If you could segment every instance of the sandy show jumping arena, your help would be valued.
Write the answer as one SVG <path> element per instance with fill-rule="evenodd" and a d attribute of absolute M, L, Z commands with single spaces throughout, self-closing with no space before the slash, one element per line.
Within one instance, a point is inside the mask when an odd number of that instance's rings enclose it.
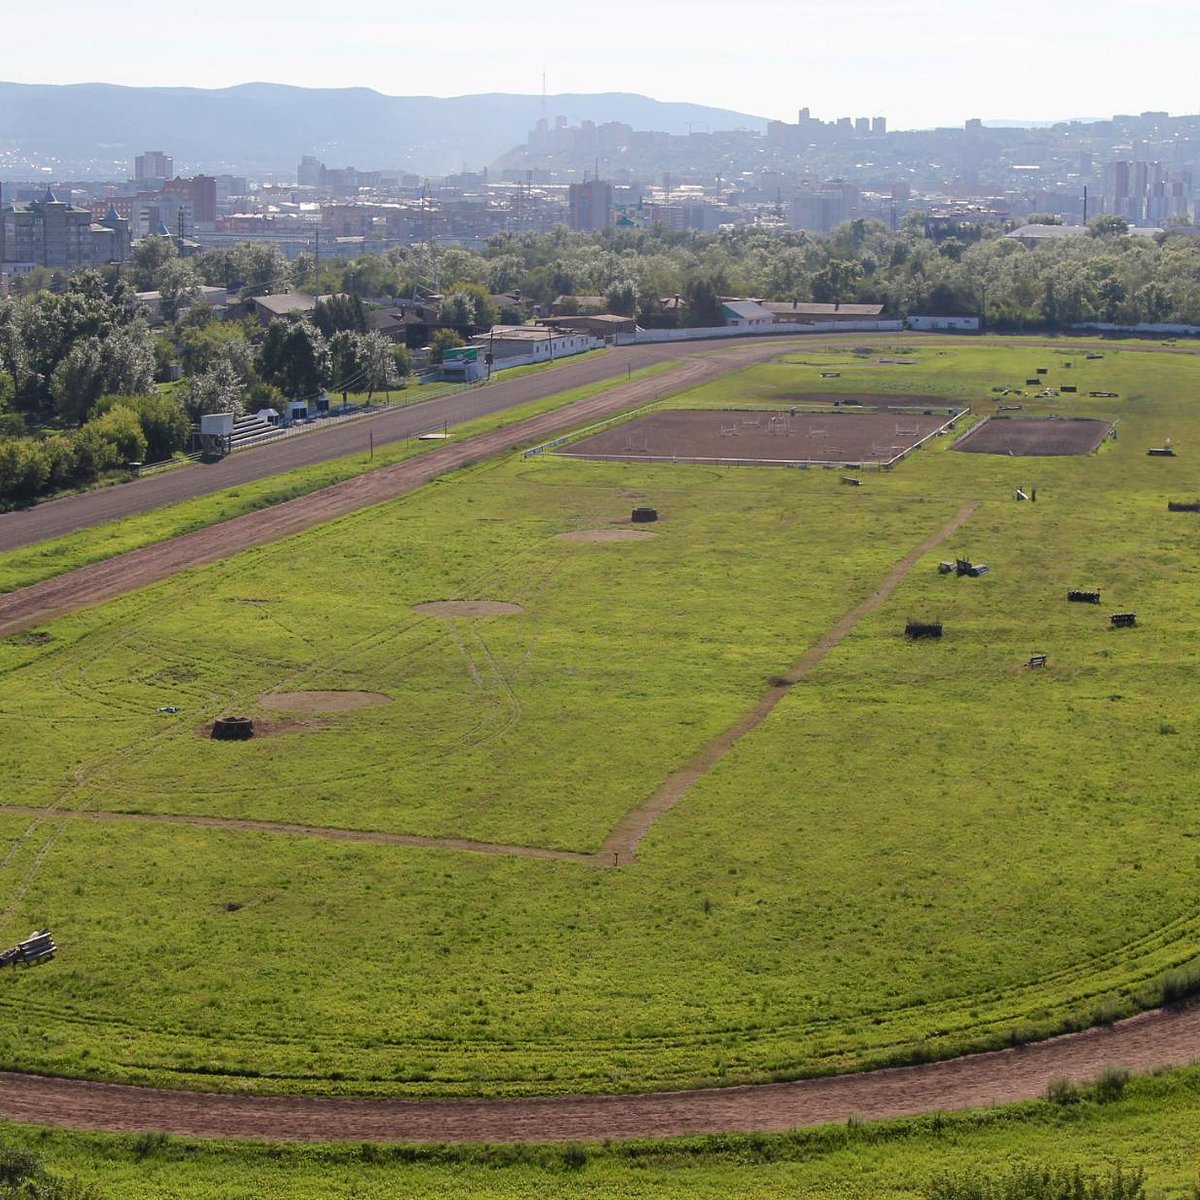
<path fill-rule="evenodd" d="M 719 410 L 661 410 L 609 427 L 554 451 L 565 457 L 605 460 L 679 462 L 713 465 L 890 465 L 932 436 L 954 426 L 960 412 L 932 403 L 922 410 L 870 408 L 851 411 L 807 411 L 800 408 Z"/>

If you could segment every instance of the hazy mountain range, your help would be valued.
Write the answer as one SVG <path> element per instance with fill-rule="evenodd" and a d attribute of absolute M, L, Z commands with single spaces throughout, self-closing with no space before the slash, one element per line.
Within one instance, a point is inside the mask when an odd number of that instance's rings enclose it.
<path fill-rule="evenodd" d="M 447 98 L 387 96 L 369 89 L 322 89 L 255 83 L 220 89 L 126 87 L 106 84 L 32 85 L 0 82 L 0 171 L 17 177 L 28 163 L 52 168 L 55 177 L 128 178 L 135 155 L 152 148 L 174 156 L 177 173 L 280 173 L 293 179 L 300 156 L 312 153 L 331 167 L 355 166 L 361 170 L 400 169 L 436 174 L 483 167 L 524 140 L 538 118 L 625 122 L 637 129 L 687 133 L 689 128 L 765 130 L 766 120 L 752 115 L 689 104 L 660 102 L 637 94 L 476 95 Z"/>

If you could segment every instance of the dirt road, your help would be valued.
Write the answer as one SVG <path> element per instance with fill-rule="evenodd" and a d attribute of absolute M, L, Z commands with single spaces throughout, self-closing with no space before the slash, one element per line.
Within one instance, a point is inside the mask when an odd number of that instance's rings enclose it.
<path fill-rule="evenodd" d="M 453 395 L 387 411 L 232 455 L 214 463 L 197 465 L 35 505 L 30 509 L 0 514 L 0 552 L 6 551 L 298 468 L 364 451 L 373 436 L 376 447 L 402 440 L 443 423 L 454 425 L 604 380 L 620 385 L 627 373 L 664 362 L 709 354 L 742 356 L 742 364 L 767 360 L 796 347 L 793 340 L 770 339 L 735 345 L 725 342 L 657 344 L 619 348 L 508 381 L 500 380 Z M 805 345 L 826 344 L 831 340 L 823 334 Z M 655 381 L 665 387 L 666 375 Z"/>
<path fill-rule="evenodd" d="M 686 357 L 680 366 L 648 379 L 616 384 L 602 393 L 495 431 L 444 446 L 407 461 L 356 476 L 332 487 L 84 567 L 0 596 L 0 637 L 29 626 L 110 599 L 189 568 L 230 556 L 246 548 L 277 541 L 334 518 L 408 493 L 450 471 L 643 403 L 738 368 L 778 356 L 787 346 L 775 342 L 726 347 Z M 179 473 L 182 480 L 195 473 L 189 470 Z M 554 391 L 564 386 L 560 376 Z"/>
<path fill-rule="evenodd" d="M 0 1073 L 0 1118 L 80 1129 L 123 1131 L 161 1130 L 180 1135 L 298 1141 L 574 1141 L 729 1132 L 776 1131 L 855 1118 L 876 1119 L 984 1106 L 1038 1097 L 1055 1078 L 1090 1079 L 1107 1065 L 1119 1064 L 1141 1072 L 1157 1066 L 1188 1064 L 1200 1054 L 1200 1007 L 1145 1014 L 1117 1024 L 1024 1047 L 919 1066 L 788 1083 L 630 1096 L 555 1097 L 506 1100 L 378 1101 L 190 1093 Z"/>

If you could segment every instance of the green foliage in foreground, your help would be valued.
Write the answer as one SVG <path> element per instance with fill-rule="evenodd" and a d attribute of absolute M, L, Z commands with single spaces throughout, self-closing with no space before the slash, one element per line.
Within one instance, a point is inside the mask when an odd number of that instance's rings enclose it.
<path fill-rule="evenodd" d="M 0 594 L 88 564 L 318 490 L 379 467 L 398 462 L 437 447 L 437 442 L 392 442 L 376 447 L 373 457 L 363 453 L 302 468 L 146 513 L 0 554 Z M 603 382 L 564 391 L 547 398 L 453 427 L 458 438 L 473 436 L 594 395 L 611 385 Z M 644 378 L 669 370 L 677 364 L 666 361 L 633 373 L 632 378 Z M 435 398 L 437 384 L 421 390 L 420 400 Z M 369 426 L 362 429 L 365 443 Z"/>
<path fill-rule="evenodd" d="M 667 1140 L 565 1145 L 271 1145 L 172 1138 L 156 1134 L 93 1136 L 0 1124 L 0 1152 L 34 1154 L 54 1172 L 79 1177 L 106 1198 L 213 1200 L 340 1197 L 374 1200 L 401 1195 L 419 1200 L 550 1195 L 572 1200 L 921 1200 L 1195 1200 L 1200 1176 L 1200 1078 L 1193 1068 L 1133 1082 L 1122 1101 L 1101 1104 L 1086 1095 L 1070 1108 L 1042 1101 L 964 1114 L 939 1113 L 903 1120 L 830 1126 L 774 1135 L 742 1134 Z"/>
<path fill-rule="evenodd" d="M 53 965 L 0 978 L 0 1061 L 31 1069 L 231 1088 L 372 1093 L 602 1091 L 787 1077 L 957 1053 L 1102 1021 L 1190 990 L 1200 937 L 1192 776 L 1199 736 L 1193 516 L 1166 513 L 1166 496 L 1191 492 L 1188 458 L 1147 458 L 1146 446 L 1197 441 L 1196 358 L 1115 350 L 1072 369 L 1083 395 L 1028 403 L 1030 409 L 1120 418 L 1120 438 L 1092 457 L 1038 460 L 950 453 L 945 439 L 852 490 L 832 471 L 736 470 L 510 459 L 464 471 L 419 493 L 0 643 L 0 789 L 9 801 L 82 810 L 231 817 L 587 852 L 690 755 L 753 708 L 766 687 L 969 499 L 982 505 L 955 540 L 936 551 L 656 825 L 629 868 L 128 820 L 90 821 L 1 812 L 3 923 L 16 936 L 49 922 L 64 951 Z M 921 349 L 915 366 L 846 363 L 846 383 L 990 403 L 990 388 L 1059 360 L 1045 347 L 983 348 Z M 198 737 L 212 716 L 239 710 L 267 719 L 261 697 L 272 689 L 376 690 L 392 701 L 236 747 Z M 661 509 L 656 538 L 630 543 L 564 542 L 557 534 L 610 525 L 643 498 Z M 513 600 L 524 613 L 449 623 L 412 611 L 416 602 L 449 598 Z M 743 376 L 745 389 L 817 390 L 828 360 Z M 1104 610 L 1064 603 L 1070 586 L 1100 586 L 1114 611 L 1137 609 L 1136 629 L 1111 631 Z M 938 645 L 904 643 L 904 619 L 927 612 L 944 618 L 947 635 Z M 960 549 L 993 569 L 978 581 L 938 575 L 935 563 Z M 1037 484 L 1038 503 L 1015 503 L 1014 488 Z M 1023 668 L 1033 651 L 1051 655 L 1046 671 Z"/>

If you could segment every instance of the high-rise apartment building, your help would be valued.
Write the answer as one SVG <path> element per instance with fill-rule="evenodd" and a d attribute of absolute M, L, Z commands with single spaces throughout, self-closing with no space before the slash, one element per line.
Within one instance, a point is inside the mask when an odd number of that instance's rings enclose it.
<path fill-rule="evenodd" d="M 148 150 L 134 159 L 134 178 L 137 183 L 154 182 L 165 182 L 173 177 L 174 173 L 173 159 L 160 150 Z"/>
<path fill-rule="evenodd" d="M 117 261 L 128 261 L 130 253 L 129 223 L 118 216 L 111 206 L 99 221 L 94 221 L 91 210 L 60 201 L 49 188 L 41 200 L 9 205 L 0 210 L 0 262 L 39 266 L 66 271 Z"/>
<path fill-rule="evenodd" d="M 613 224 L 613 197 L 611 184 L 597 179 L 592 179 L 579 184 L 571 184 L 569 190 L 569 224 L 573 231 L 594 231 L 608 229 Z"/>

